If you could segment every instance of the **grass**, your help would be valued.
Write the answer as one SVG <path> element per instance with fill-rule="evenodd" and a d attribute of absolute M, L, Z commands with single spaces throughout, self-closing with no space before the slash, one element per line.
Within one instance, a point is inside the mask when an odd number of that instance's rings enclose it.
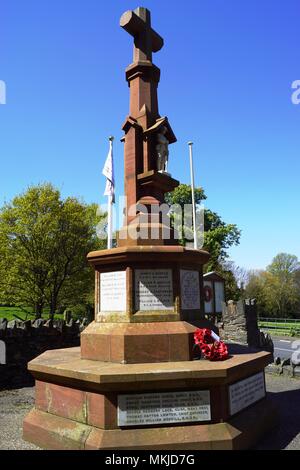
<path fill-rule="evenodd" d="M 271 322 L 259 321 L 259 326 L 263 328 L 270 328 L 270 329 L 274 328 L 279 329 L 277 328 L 286 329 L 290 329 L 294 328 L 296 329 L 300 329 L 300 322 L 290 322 L 292 323 L 286 322 Z"/>
<path fill-rule="evenodd" d="M 271 330 L 265 329 L 263 330 L 271 335 L 271 337 L 276 336 L 283 337 L 281 336 L 292 337 L 291 332 L 290 330 L 279 330 L 273 329 Z M 295 337 L 300 337 L 300 330 L 299 330 L 292 336 Z"/>
<path fill-rule="evenodd" d="M 270 322 L 260 321 L 258 322 L 259 328 L 262 328 L 266 330 L 270 333 L 275 336 L 292 336 L 299 337 L 300 335 L 300 321 L 298 322 Z"/>
<path fill-rule="evenodd" d="M 18 319 L 27 320 L 31 319 L 32 321 L 35 317 L 32 313 L 32 309 L 30 308 L 25 309 L 28 310 L 29 314 L 27 314 L 27 318 L 26 319 L 26 314 L 23 310 L 18 307 L 6 307 L 0 306 L 0 318 L 5 318 L 9 321 Z M 47 312 L 43 313 L 42 318 L 46 318 L 46 320 L 49 316 L 49 314 L 50 313 Z M 58 319 L 62 319 L 62 315 L 55 314 L 54 318 Z"/>

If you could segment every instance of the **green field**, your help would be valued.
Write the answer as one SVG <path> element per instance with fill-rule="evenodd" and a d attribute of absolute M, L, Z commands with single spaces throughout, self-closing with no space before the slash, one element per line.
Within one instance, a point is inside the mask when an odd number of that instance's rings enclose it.
<path fill-rule="evenodd" d="M 267 330 L 270 334 L 274 335 L 283 336 L 295 336 L 299 337 L 300 335 L 300 321 L 294 322 L 288 322 L 264 321 L 260 321 L 258 322 L 259 328 Z"/>
<path fill-rule="evenodd" d="M 268 328 L 280 328 L 284 329 L 287 328 L 295 328 L 300 329 L 300 322 L 271 322 L 259 321 L 259 326 L 263 328 L 263 327 Z"/>
<path fill-rule="evenodd" d="M 29 320 L 30 319 L 34 321 L 35 317 L 32 313 L 32 309 L 30 308 L 26 309 L 30 313 L 26 315 L 26 312 L 25 312 L 21 309 L 17 307 L 1 307 L 0 305 L 0 318 L 5 318 L 9 321 L 19 319 L 25 320 Z M 48 319 L 50 314 L 46 312 L 42 314 L 42 318 Z M 62 318 L 62 315 L 58 315 L 56 314 L 54 318 Z"/>

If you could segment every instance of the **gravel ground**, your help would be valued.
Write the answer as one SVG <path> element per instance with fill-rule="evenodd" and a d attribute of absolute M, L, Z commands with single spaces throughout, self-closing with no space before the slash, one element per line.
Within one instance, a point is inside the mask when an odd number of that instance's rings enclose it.
<path fill-rule="evenodd" d="M 23 418 L 32 407 L 34 402 L 34 387 L 25 388 L 5 391 L 0 391 L 0 449 L 14 450 L 37 449 L 37 447 L 22 440 L 22 426 Z"/>
<path fill-rule="evenodd" d="M 291 379 L 287 377 L 277 376 L 272 376 L 266 373 L 267 390 L 270 392 L 272 400 L 276 403 L 280 416 L 280 421 L 278 427 L 271 432 L 256 448 L 260 450 L 283 449 L 296 450 L 300 450 L 300 381 L 296 379 Z M 27 412 L 32 408 L 34 401 L 34 387 L 25 388 L 5 391 L 0 391 L 0 449 L 38 449 L 37 447 L 22 440 L 22 421 Z"/>

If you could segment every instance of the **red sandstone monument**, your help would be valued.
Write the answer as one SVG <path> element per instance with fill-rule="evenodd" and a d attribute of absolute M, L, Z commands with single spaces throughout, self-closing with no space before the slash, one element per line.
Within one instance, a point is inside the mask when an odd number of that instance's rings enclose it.
<path fill-rule="evenodd" d="M 230 350 L 230 358 L 220 363 L 193 359 L 193 334 L 198 326 L 212 327 L 204 317 L 203 266 L 209 259 L 209 252 L 180 247 L 172 230 L 161 215 L 152 217 L 148 209 L 160 206 L 164 201 L 164 194 L 180 184 L 167 173 L 168 145 L 177 141 L 167 118 L 159 115 L 157 91 L 161 71 L 152 63 L 152 54 L 163 47 L 163 39 L 151 27 L 150 13 L 145 7 L 123 13 L 119 25 L 134 38 L 134 61 L 125 71 L 130 90 L 130 110 L 124 124 L 125 194 L 127 198 L 124 225 L 118 233 L 118 248 L 89 253 L 88 260 L 95 270 L 95 319 L 81 335 L 81 347 L 48 351 L 29 363 L 29 369 L 37 381 L 35 407 L 24 420 L 24 439 L 46 449 L 234 449 L 249 448 L 273 424 L 274 414 L 265 392 L 264 369 L 272 358 L 268 352 L 257 352 L 233 345 Z"/>

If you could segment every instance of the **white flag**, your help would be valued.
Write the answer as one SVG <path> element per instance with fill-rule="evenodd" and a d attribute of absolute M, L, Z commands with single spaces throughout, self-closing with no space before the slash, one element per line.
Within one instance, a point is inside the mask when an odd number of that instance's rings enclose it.
<path fill-rule="evenodd" d="M 112 196 L 112 200 L 114 203 L 114 175 L 113 156 L 113 152 L 112 141 L 110 141 L 110 147 L 109 151 L 102 173 L 106 178 L 107 179 L 106 184 L 104 195 L 108 196 Z"/>

